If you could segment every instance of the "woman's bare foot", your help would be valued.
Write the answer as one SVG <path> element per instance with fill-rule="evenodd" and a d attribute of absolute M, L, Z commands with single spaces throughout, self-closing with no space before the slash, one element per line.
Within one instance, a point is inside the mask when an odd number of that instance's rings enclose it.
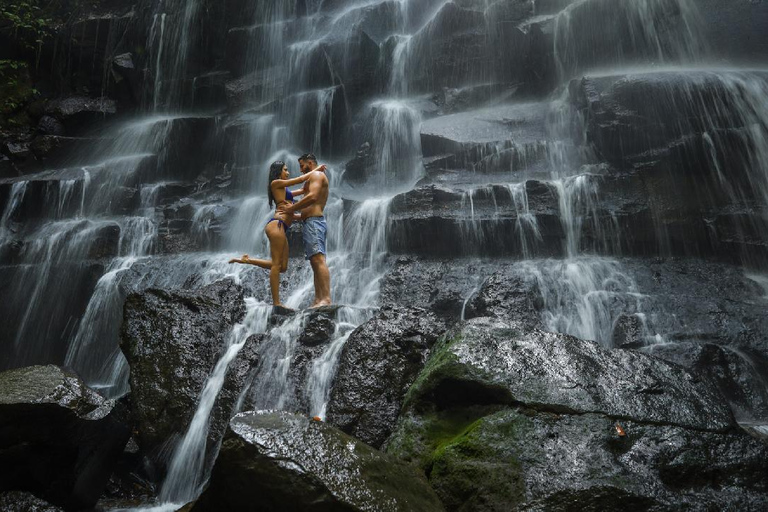
<path fill-rule="evenodd" d="M 332 304 L 330 300 L 324 300 L 322 301 L 318 301 L 311 305 L 309 309 L 314 309 L 326 306 L 330 306 Z"/>
<path fill-rule="evenodd" d="M 230 260 L 229 261 L 230 264 L 235 263 L 246 264 L 250 263 L 250 260 L 248 254 L 244 254 L 241 258 L 234 258 Z"/>

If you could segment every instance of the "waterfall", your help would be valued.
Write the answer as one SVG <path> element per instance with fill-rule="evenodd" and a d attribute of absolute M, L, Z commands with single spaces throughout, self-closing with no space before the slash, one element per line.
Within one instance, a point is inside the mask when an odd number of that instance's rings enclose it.
<path fill-rule="evenodd" d="M 699 21 L 694 0 L 575 0 L 556 17 L 554 31 L 554 49 L 558 75 L 562 81 L 596 66 L 626 65 L 636 61 L 651 61 L 656 63 L 681 62 L 694 62 L 700 58 L 705 46 L 698 29 Z M 601 30 L 589 29 L 601 21 Z M 673 19 L 680 21 L 672 24 Z"/>
<path fill-rule="evenodd" d="M 8 202 L 0 220 L 0 236 L 4 236 L 0 239 L 0 243 L 4 242 L 5 235 L 6 230 L 9 230 L 9 224 L 12 217 L 23 200 L 26 190 L 28 182 L 26 181 L 19 181 L 12 184 L 10 191 Z"/>
<path fill-rule="evenodd" d="M 651 299 L 640 292 L 634 280 L 623 268 L 620 262 L 612 259 L 593 257 L 577 257 L 561 261 L 549 260 L 523 262 L 523 270 L 535 283 L 543 298 L 542 321 L 547 330 L 566 333 L 584 339 L 596 341 L 606 347 L 612 347 L 612 333 L 617 320 L 621 314 L 639 314 L 643 317 L 643 312 Z M 651 319 L 646 316 L 642 326 L 641 336 L 646 344 L 663 342 L 664 338 L 656 332 Z"/>
<path fill-rule="evenodd" d="M 421 176 L 421 146 L 420 133 L 421 117 L 420 113 L 406 102 L 395 100 L 381 100 L 371 103 L 372 119 L 372 138 L 373 146 L 376 150 L 375 159 L 374 184 L 385 189 L 390 189 L 412 184 Z"/>
<path fill-rule="evenodd" d="M 210 413 L 223 383 L 229 365 L 236 357 L 251 335 L 265 331 L 271 307 L 251 298 L 246 300 L 246 316 L 242 323 L 235 325 L 226 339 L 224 350 L 205 385 L 192 420 L 184 436 L 175 449 L 169 465 L 169 471 L 160 493 L 160 500 L 166 502 L 184 504 L 198 496 L 204 483 L 204 471 L 206 442 L 209 428 Z"/>
<path fill-rule="evenodd" d="M 742 263 L 757 282 L 765 282 L 768 229 L 768 73 L 758 70 L 716 68 L 694 0 L 555 0 L 522 2 L 427 0 L 281 0 L 226 3 L 197 0 L 145 0 L 133 14 L 142 41 L 131 41 L 130 51 L 144 85 L 133 111 L 119 99 L 120 117 L 82 136 L 86 143 L 65 160 L 31 158 L 42 167 L 33 173 L 0 179 L 0 265 L 5 303 L 0 312 L 0 370 L 34 364 L 68 365 L 108 399 L 126 395 L 130 369 L 118 345 L 125 297 L 154 287 L 191 290 L 230 277 L 246 291 L 247 316 L 229 334 L 201 394 L 192 420 L 174 450 L 160 497 L 166 509 L 197 498 L 211 469 L 208 423 L 228 370 L 251 334 L 263 334 L 253 378 L 240 403 L 250 407 L 288 410 L 324 419 L 337 367 L 352 332 L 375 315 L 387 273 L 393 268 L 387 233 L 406 223 L 426 248 L 407 256 L 442 257 L 426 237 L 434 234 L 456 259 L 439 262 L 452 270 L 504 265 L 539 295 L 531 299 L 543 327 L 615 348 L 617 327 L 631 316 L 635 348 L 676 342 L 671 332 L 682 329 L 647 289 L 635 260 L 668 257 L 731 258 Z M 330 193 L 325 211 L 329 229 L 327 247 L 334 309 L 303 311 L 313 300 L 313 273 L 302 252 L 299 222 L 288 233 L 292 257 L 281 283 L 284 303 L 297 312 L 269 315 L 267 270 L 226 263 L 233 256 L 269 257 L 269 244 L 263 229 L 273 214 L 266 195 L 269 163 L 282 159 L 296 178 L 298 155 L 313 151 L 329 168 Z M 464 321 L 490 281 L 472 274 L 453 295 L 455 320 Z M 632 122 L 599 117 L 604 85 L 613 79 Z M 334 323 L 324 344 L 306 348 L 300 337 L 319 315 Z M 702 241 L 680 250 L 690 219 L 701 220 Z M 759 362 L 746 351 L 732 352 L 755 372 Z M 669 183 L 678 178 L 682 207 Z M 443 123 L 433 134 L 425 127 Z"/>

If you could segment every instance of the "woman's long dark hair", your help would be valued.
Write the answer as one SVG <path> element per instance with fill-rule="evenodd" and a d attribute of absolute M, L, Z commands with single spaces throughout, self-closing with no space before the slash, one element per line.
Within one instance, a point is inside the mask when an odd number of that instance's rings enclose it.
<path fill-rule="evenodd" d="M 268 186 L 268 196 L 270 209 L 276 201 L 275 201 L 271 187 L 272 182 L 280 178 L 283 168 L 286 164 L 282 161 L 274 161 L 270 166 Z"/>

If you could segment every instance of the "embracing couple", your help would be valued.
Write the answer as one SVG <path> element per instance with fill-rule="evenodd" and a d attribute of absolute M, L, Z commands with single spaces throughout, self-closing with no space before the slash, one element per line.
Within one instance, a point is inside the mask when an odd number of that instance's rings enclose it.
<path fill-rule="evenodd" d="M 267 192 L 270 208 L 274 204 L 276 209 L 264 229 L 270 243 L 271 260 L 251 259 L 247 254 L 238 259 L 231 259 L 230 263 L 250 264 L 270 270 L 270 287 L 274 306 L 282 306 L 279 296 L 279 286 L 280 274 L 287 270 L 289 251 L 287 232 L 294 221 L 303 220 L 302 235 L 306 259 L 310 262 L 314 275 L 315 298 L 311 307 L 329 306 L 331 302 L 330 287 L 330 275 L 326 261 L 326 246 L 327 226 L 324 216 L 324 208 L 328 199 L 329 185 L 325 165 L 318 166 L 316 156 L 308 152 L 298 159 L 302 176 L 290 180 L 290 173 L 286 164 L 280 160 L 271 164 Z M 292 191 L 287 188 L 303 183 L 303 188 Z M 294 200 L 299 196 L 303 196 L 299 201 Z"/>

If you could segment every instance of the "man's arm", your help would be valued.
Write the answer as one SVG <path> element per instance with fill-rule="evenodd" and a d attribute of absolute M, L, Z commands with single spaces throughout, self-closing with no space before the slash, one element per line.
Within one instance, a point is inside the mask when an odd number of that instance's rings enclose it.
<path fill-rule="evenodd" d="M 278 210 L 290 214 L 308 207 L 316 203 L 317 202 L 319 193 L 322 187 L 322 181 L 325 177 L 324 174 L 313 171 L 308 182 L 308 190 L 300 201 L 290 205 L 284 203 L 278 206 Z"/>

